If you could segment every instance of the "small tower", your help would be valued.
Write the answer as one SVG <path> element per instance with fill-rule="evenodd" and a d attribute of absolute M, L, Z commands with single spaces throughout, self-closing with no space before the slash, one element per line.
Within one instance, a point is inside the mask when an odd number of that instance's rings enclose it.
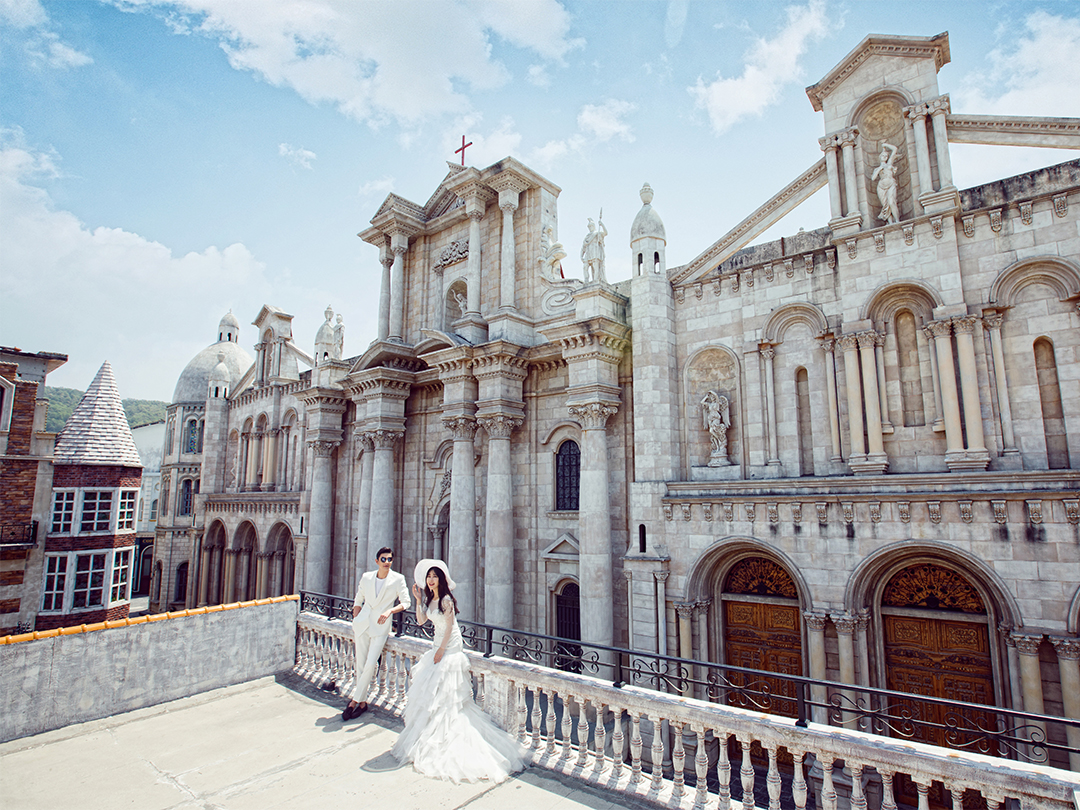
<path fill-rule="evenodd" d="M 225 362 L 225 356 L 224 352 L 218 352 L 217 358 L 218 362 L 211 373 L 208 385 L 208 399 L 213 400 L 224 400 L 228 398 L 229 394 L 229 388 L 231 381 L 231 373 Z"/>
<path fill-rule="evenodd" d="M 633 275 L 642 275 L 646 273 L 657 273 L 662 275 L 666 273 L 666 234 L 663 222 L 659 215 L 651 205 L 654 193 L 649 184 L 645 183 L 639 192 L 643 205 L 632 223 L 630 234 L 630 243 L 632 251 Z"/>

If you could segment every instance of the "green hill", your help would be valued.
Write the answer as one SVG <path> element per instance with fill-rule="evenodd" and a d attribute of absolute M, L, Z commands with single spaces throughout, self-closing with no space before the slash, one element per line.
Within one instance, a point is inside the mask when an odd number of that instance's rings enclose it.
<path fill-rule="evenodd" d="M 84 392 L 74 389 L 46 386 L 46 397 L 49 401 L 49 407 L 46 428 L 48 432 L 60 433 L 68 418 L 80 401 Z M 164 420 L 168 402 L 133 399 L 123 399 L 122 403 L 129 426 L 133 428 L 159 421 Z"/>

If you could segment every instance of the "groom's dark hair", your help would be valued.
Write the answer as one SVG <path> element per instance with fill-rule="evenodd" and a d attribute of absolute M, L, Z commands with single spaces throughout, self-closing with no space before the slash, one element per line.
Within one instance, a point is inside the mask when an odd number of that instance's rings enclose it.
<path fill-rule="evenodd" d="M 382 547 L 377 551 L 376 555 L 376 561 L 385 554 L 388 553 L 393 554 L 393 549 L 389 547 Z"/>

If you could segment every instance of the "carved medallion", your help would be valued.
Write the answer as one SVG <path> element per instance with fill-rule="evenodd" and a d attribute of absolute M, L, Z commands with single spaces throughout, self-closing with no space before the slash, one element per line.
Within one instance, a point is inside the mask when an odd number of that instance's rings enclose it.
<path fill-rule="evenodd" d="M 758 557 L 752 557 L 740 561 L 733 566 L 725 579 L 724 592 L 735 594 L 748 594 L 797 598 L 797 591 L 794 583 L 790 576 L 783 568 L 773 561 Z"/>
<path fill-rule="evenodd" d="M 927 563 L 907 568 L 894 575 L 885 588 L 882 597 L 882 605 L 894 607 L 918 607 L 941 610 L 951 610 L 974 614 L 986 614 L 986 609 L 980 595 L 968 581 L 956 572 L 937 565 Z"/>

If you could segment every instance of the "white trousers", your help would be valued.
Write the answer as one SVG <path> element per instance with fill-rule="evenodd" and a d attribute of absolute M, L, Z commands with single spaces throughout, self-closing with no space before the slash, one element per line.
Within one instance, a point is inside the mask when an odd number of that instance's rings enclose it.
<path fill-rule="evenodd" d="M 356 662 L 356 679 L 353 686 L 351 699 L 357 702 L 365 702 L 387 638 L 389 633 L 373 633 L 366 621 L 361 624 L 354 619 L 353 628 L 355 640 Z"/>

